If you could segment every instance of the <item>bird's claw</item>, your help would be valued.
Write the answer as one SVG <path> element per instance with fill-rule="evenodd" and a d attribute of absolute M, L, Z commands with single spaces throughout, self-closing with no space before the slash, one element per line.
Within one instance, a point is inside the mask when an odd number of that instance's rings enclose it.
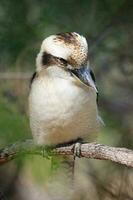
<path fill-rule="evenodd" d="M 79 157 L 80 159 L 81 155 L 81 143 L 77 142 L 76 144 L 75 142 L 74 149 L 74 159 L 77 157 Z"/>

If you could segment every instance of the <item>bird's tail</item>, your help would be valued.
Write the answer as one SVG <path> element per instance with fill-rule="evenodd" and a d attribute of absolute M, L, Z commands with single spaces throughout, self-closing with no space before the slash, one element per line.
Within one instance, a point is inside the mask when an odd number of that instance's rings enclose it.
<path fill-rule="evenodd" d="M 73 199 L 74 191 L 74 157 L 72 156 L 65 156 L 67 155 L 60 157 L 58 161 L 56 161 L 60 163 L 58 165 L 55 169 L 55 166 L 54 169 L 52 173 L 52 176 L 49 182 L 49 193 L 51 196 L 51 200 L 71 200 Z M 54 165 L 53 163 L 52 165 Z"/>

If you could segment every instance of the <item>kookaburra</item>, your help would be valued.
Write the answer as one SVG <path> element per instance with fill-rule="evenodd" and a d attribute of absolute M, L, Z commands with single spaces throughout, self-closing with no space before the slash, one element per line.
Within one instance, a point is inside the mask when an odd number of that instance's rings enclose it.
<path fill-rule="evenodd" d="M 88 47 L 86 39 L 82 36 L 74 32 L 69 33 L 63 33 L 47 37 L 42 43 L 41 48 L 36 60 L 36 71 L 32 79 L 31 88 L 29 98 L 29 102 L 30 124 L 32 132 L 34 139 L 37 144 L 56 145 L 70 142 L 75 141 L 79 138 L 89 142 L 89 138 L 93 138 L 98 131 L 99 125 L 101 120 L 98 115 L 97 104 L 97 89 L 95 85 L 94 79 L 88 60 Z"/>

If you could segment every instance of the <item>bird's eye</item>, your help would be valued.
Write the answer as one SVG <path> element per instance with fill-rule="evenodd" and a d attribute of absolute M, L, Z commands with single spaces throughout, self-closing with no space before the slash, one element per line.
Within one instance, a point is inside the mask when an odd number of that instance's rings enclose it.
<path fill-rule="evenodd" d="M 61 58 L 59 58 L 59 59 L 63 65 L 67 65 L 67 61 L 65 59 Z"/>

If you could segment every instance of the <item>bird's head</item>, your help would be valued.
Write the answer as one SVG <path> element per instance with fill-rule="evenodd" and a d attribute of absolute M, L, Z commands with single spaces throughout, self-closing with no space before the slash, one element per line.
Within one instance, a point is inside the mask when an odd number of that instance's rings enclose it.
<path fill-rule="evenodd" d="M 36 64 L 37 62 L 37 68 L 40 69 L 48 65 L 47 60 L 45 59 L 47 59 L 53 58 L 57 59 L 65 63 L 65 67 L 70 68 L 81 68 L 79 67 L 86 63 L 87 60 L 88 48 L 87 42 L 85 38 L 74 32 L 70 33 L 61 33 L 56 35 L 52 35 L 48 37 L 42 42 L 41 49 L 37 57 Z M 51 63 L 53 62 L 49 63 L 49 64 L 53 64 Z M 45 55 L 49 54 L 48 55 L 48 56 Z"/>
<path fill-rule="evenodd" d="M 54 35 L 52 35 L 46 38 L 42 43 L 41 48 L 36 60 L 37 70 L 38 71 L 39 71 L 44 68 L 46 68 L 53 65 L 56 65 L 65 69 L 69 71 L 74 75 L 80 79 L 81 81 L 87 85 L 92 85 L 96 89 L 90 73 L 89 67 L 87 63 L 88 61 L 88 45 L 86 39 L 82 36 L 75 32 L 71 32 L 69 33 L 62 33 Z"/>

